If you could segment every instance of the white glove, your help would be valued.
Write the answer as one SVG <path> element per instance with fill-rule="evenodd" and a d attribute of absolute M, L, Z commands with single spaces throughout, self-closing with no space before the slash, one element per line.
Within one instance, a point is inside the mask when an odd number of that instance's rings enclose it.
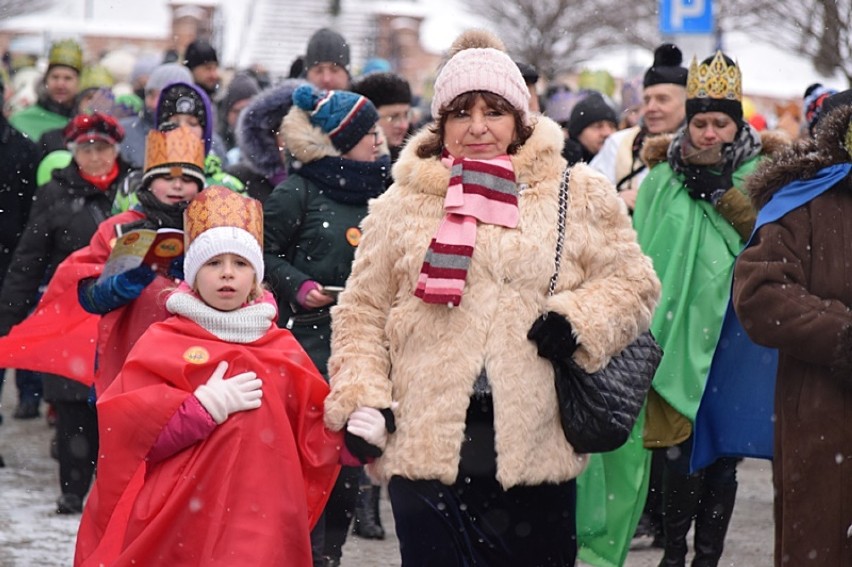
<path fill-rule="evenodd" d="M 231 413 L 259 408 L 261 404 L 262 390 L 261 391 L 262 381 L 258 379 L 255 372 L 246 372 L 224 379 L 228 366 L 227 361 L 221 361 L 206 383 L 195 390 L 194 394 L 202 405 L 206 409 L 217 424 L 222 424 Z"/>
<path fill-rule="evenodd" d="M 374 408 L 364 406 L 357 409 L 350 415 L 347 427 L 348 432 L 361 438 L 383 451 L 386 447 L 388 434 L 386 427 L 386 420 L 380 411 Z"/>

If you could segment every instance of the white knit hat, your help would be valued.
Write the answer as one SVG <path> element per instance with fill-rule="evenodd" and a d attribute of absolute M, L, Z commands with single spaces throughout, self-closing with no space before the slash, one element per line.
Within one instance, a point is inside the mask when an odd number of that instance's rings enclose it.
<path fill-rule="evenodd" d="M 241 228 L 228 226 L 220 226 L 206 230 L 194 239 L 187 250 L 184 260 L 184 271 L 185 281 L 190 287 L 194 287 L 197 274 L 201 267 L 212 258 L 218 255 L 228 253 L 240 256 L 249 262 L 256 272 L 256 281 L 262 281 L 264 276 L 263 253 L 257 239 L 247 231 Z"/>
<path fill-rule="evenodd" d="M 506 53 L 503 44 L 496 36 L 485 30 L 468 30 L 456 39 L 450 50 L 450 58 L 440 71 L 436 79 L 431 107 L 432 117 L 437 118 L 440 110 L 458 96 L 464 93 L 474 91 L 486 91 L 499 95 L 504 98 L 528 120 L 530 94 L 522 75 L 517 65 Z"/>
<path fill-rule="evenodd" d="M 212 258 L 220 254 L 231 253 L 245 258 L 255 270 L 257 283 L 262 281 L 264 276 L 263 245 L 263 209 L 259 201 L 237 194 L 222 186 L 213 185 L 207 188 L 189 203 L 184 213 L 184 228 L 186 247 L 184 262 L 184 280 L 190 287 L 194 287 L 197 274 L 201 267 Z"/>

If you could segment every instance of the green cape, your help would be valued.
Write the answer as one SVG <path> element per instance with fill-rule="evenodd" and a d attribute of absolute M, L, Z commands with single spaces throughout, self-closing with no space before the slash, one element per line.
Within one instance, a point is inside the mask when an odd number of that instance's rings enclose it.
<path fill-rule="evenodd" d="M 734 260 L 744 244 L 731 224 L 718 213 L 710 203 L 690 197 L 680 175 L 675 173 L 667 163 L 660 163 L 651 170 L 640 187 L 633 218 L 638 240 L 644 253 L 651 258 L 662 285 L 662 294 L 651 325 L 651 330 L 663 349 L 664 355 L 653 382 L 654 389 L 675 409 L 690 420 L 694 421 L 730 294 Z M 742 186 L 744 178 L 754 170 L 760 158 L 756 156 L 742 164 L 734 174 L 734 185 L 738 188 Z"/>

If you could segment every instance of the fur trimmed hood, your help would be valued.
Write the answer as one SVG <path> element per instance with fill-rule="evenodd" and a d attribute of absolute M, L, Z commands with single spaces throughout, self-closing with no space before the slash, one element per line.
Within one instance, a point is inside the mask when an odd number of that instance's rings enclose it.
<path fill-rule="evenodd" d="M 237 128 L 237 138 L 242 158 L 254 171 L 268 177 L 272 175 L 283 165 L 276 138 L 276 133 L 280 128 L 283 119 L 292 106 L 292 95 L 294 90 L 306 81 L 295 79 L 288 79 L 276 86 L 260 93 L 241 113 Z"/>
<path fill-rule="evenodd" d="M 287 149 L 294 159 L 303 163 L 310 163 L 326 157 L 340 157 L 341 153 L 333 144 L 329 136 L 318 127 L 311 123 L 308 112 L 294 105 L 282 120 L 281 129 Z M 389 155 L 389 150 L 386 139 L 384 137 L 379 151 L 379 155 Z"/>
<path fill-rule="evenodd" d="M 564 137 L 561 127 L 551 119 L 544 116 L 532 117 L 533 133 L 530 137 L 511 159 L 517 180 L 519 184 L 535 185 L 547 179 L 558 178 L 567 163 L 561 156 Z M 421 192 L 439 195 L 445 194 L 448 185 L 449 173 L 438 158 L 425 160 L 417 158 L 416 152 L 432 135 L 429 131 L 430 125 L 422 129 L 413 136 L 405 146 L 392 170 L 393 177 L 397 184 L 406 187 L 415 187 Z"/>
<path fill-rule="evenodd" d="M 825 167 L 848 162 L 852 159 L 844 146 L 844 140 L 852 115 L 852 106 L 845 106 L 837 109 L 822 117 L 815 131 L 815 138 L 797 142 L 789 146 L 770 161 L 766 161 L 760 164 L 752 176 L 748 179 L 746 187 L 755 207 L 759 209 L 781 188 L 794 181 L 809 178 Z"/>
<path fill-rule="evenodd" d="M 641 159 L 651 169 L 660 163 L 667 161 L 667 153 L 670 145 L 675 136 L 674 134 L 662 134 L 649 137 L 644 143 L 641 152 Z M 790 140 L 788 136 L 782 132 L 778 131 L 762 131 L 760 135 L 762 148 L 761 155 L 766 155 L 772 157 L 786 149 L 790 144 Z"/>

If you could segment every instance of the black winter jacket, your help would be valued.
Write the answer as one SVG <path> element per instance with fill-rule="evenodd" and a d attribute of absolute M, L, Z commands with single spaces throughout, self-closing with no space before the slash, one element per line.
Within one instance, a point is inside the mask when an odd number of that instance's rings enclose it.
<path fill-rule="evenodd" d="M 3 157 L 0 161 L 0 286 L 9 268 L 13 253 L 24 229 L 31 209 L 35 188 L 35 175 L 37 164 L 37 148 L 35 144 L 11 126 L 0 113 L 0 153 Z"/>
<path fill-rule="evenodd" d="M 72 252 L 88 244 L 99 223 L 109 216 L 116 190 L 129 172 L 129 166 L 119 161 L 119 175 L 107 191 L 100 191 L 81 177 L 76 163 L 72 162 L 69 166 L 54 172 L 52 180 L 37 190 L 28 221 L 14 254 L 0 292 L 0 336 L 6 335 L 12 326 L 23 320 L 35 304 L 40 286 L 47 283 L 60 263 Z"/>

